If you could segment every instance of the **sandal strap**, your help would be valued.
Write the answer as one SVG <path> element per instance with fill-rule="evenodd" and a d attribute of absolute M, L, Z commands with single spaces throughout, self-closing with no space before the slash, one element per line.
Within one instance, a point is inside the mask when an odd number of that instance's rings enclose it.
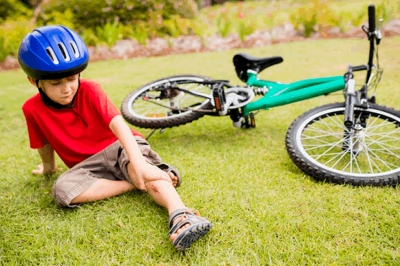
<path fill-rule="evenodd" d="M 202 217 L 198 216 L 189 209 L 184 210 L 180 209 L 182 210 L 177 210 L 172 213 L 171 213 L 170 217 L 169 222 L 170 229 L 169 234 L 170 235 L 174 233 L 180 228 L 187 224 L 193 225 L 198 224 L 207 221 L 208 223 L 207 219 Z M 181 220 L 181 221 L 174 224 L 173 225 L 173 221 L 177 218 L 182 217 L 180 216 L 185 216 L 185 219 Z"/>
<path fill-rule="evenodd" d="M 175 233 L 181 228 L 187 224 L 190 224 L 190 226 L 182 230 L 173 242 L 174 247 L 179 250 L 183 250 L 190 247 L 192 243 L 205 234 L 211 229 L 212 225 L 207 219 L 199 216 L 194 213 L 189 209 L 178 209 L 171 213 L 169 220 L 169 224 L 170 228 L 169 235 L 170 236 Z M 173 221 L 177 218 L 185 216 L 183 220 L 174 224 L 173 225 Z"/>
<path fill-rule="evenodd" d="M 182 181 L 182 179 L 179 170 L 175 167 L 171 165 L 168 165 L 164 163 L 163 163 L 156 165 L 156 166 L 167 173 L 172 172 L 178 179 L 178 181 L 176 187 L 179 187 L 181 185 Z"/>
<path fill-rule="evenodd" d="M 172 227 L 173 223 L 174 220 L 179 217 L 185 214 L 186 213 L 190 213 L 190 209 L 178 209 L 174 211 L 169 215 L 169 221 L 168 221 L 170 229 Z"/>

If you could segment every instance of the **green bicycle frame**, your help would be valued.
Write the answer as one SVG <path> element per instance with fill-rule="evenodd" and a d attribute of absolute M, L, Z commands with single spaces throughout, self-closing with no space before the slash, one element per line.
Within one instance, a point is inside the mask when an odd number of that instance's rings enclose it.
<path fill-rule="evenodd" d="M 247 116 L 252 111 L 274 107 L 296 102 L 327 94 L 344 89 L 345 87 L 345 81 L 343 76 L 335 76 L 305 79 L 291 83 L 284 83 L 261 80 L 257 79 L 257 73 L 251 70 L 247 72 L 248 76 L 247 85 L 254 87 L 267 88 L 268 90 L 267 94 L 262 98 L 246 105 L 243 110 L 243 115 Z"/>

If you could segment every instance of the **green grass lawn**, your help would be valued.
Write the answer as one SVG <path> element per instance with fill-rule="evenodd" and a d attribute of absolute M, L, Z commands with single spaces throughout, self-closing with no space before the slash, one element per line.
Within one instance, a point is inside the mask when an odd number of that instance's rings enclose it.
<path fill-rule="evenodd" d="M 53 177 L 34 177 L 31 172 L 40 162 L 37 151 L 30 149 L 21 106 L 26 99 L 36 93 L 21 71 L 0 72 L 0 168 L 2 172 L 0 179 L 0 265 L 400 265 L 400 190 L 396 187 L 357 187 L 319 182 L 301 172 L 290 160 L 284 147 L 284 137 L 291 122 L 304 111 L 322 104 L 342 100 L 340 95 L 318 98 L 262 112 L 256 116 L 257 128 L 249 130 L 234 129 L 229 118 L 207 117 L 183 126 L 166 130 L 163 134 L 156 133 L 150 140 L 151 145 L 168 162 L 180 168 L 185 182 L 178 190 L 187 206 L 197 209 L 214 224 L 212 230 L 184 253 L 176 251 L 168 240 L 167 212 L 152 201 L 148 195 L 140 192 L 131 192 L 105 201 L 87 204 L 73 210 L 59 208 L 52 199 L 51 192 L 53 182 L 65 167 L 58 160 L 61 171 Z M 189 73 L 209 76 L 219 79 L 230 79 L 233 84 L 239 84 L 232 63 L 232 57 L 238 50 L 91 63 L 82 76 L 99 81 L 118 107 L 128 92 L 145 83 L 169 75 Z M 368 43 L 364 39 L 312 40 L 239 50 L 255 56 L 282 55 L 285 61 L 264 71 L 260 77 L 285 81 L 318 76 L 344 74 L 347 64 L 366 64 Z M 400 109 L 400 37 L 383 39 L 380 49 L 380 63 L 385 70 L 377 95 L 378 103 Z M 138 129 L 145 134 L 150 134 L 149 130 Z"/>

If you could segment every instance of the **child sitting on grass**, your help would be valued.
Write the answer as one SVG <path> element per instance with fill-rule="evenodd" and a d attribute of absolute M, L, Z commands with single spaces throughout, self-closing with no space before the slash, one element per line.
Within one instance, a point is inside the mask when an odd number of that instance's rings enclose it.
<path fill-rule="evenodd" d="M 18 59 L 21 67 L 27 75 L 30 83 L 40 91 L 24 103 L 22 108 L 26 120 L 31 148 L 38 149 L 42 162 L 32 173 L 37 174 L 47 174 L 56 172 L 54 150 L 70 169 L 61 175 L 53 185 L 53 196 L 58 204 L 65 207 L 74 207 L 82 203 L 100 200 L 121 194 L 134 189 L 145 191 L 160 205 L 166 208 L 169 214 L 169 239 L 178 250 L 184 250 L 200 237 L 207 233 L 211 227 L 211 223 L 186 207 L 175 189 L 182 181 L 177 169 L 161 162 L 161 158 L 151 148 L 141 134 L 129 128 L 116 108 L 98 83 L 80 78 L 80 73 L 87 67 L 89 59 L 88 49 L 78 34 L 64 26 L 45 26 L 36 29 L 25 36 L 20 45 L 18 53 Z"/>

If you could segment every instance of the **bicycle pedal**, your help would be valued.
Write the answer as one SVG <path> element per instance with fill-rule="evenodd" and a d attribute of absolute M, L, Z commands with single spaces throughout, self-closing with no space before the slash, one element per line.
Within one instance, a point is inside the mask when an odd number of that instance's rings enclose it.
<path fill-rule="evenodd" d="M 254 114 L 252 113 L 250 113 L 249 116 L 244 117 L 242 120 L 241 128 L 254 128 L 256 127 Z"/>
<path fill-rule="evenodd" d="M 214 84 L 212 90 L 213 98 L 215 107 L 217 112 L 221 114 L 219 115 L 224 115 L 223 111 L 225 108 L 226 99 L 225 92 L 223 88 L 222 84 Z"/>
<path fill-rule="evenodd" d="M 255 117 L 253 113 L 250 113 L 249 117 L 250 115 L 250 125 L 253 129 L 254 128 L 256 127 L 255 118 Z"/>

